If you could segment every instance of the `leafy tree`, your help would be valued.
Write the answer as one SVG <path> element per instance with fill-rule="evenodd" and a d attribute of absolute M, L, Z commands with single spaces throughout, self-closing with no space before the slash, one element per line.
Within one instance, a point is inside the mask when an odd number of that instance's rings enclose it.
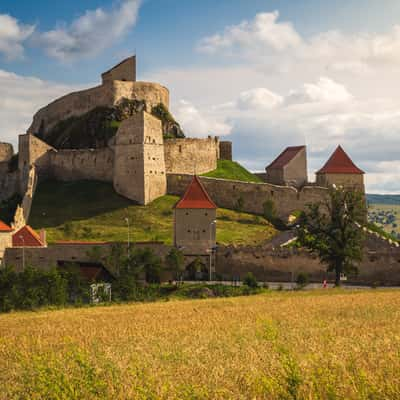
<path fill-rule="evenodd" d="M 318 254 L 322 262 L 326 263 L 328 267 L 328 271 L 335 271 L 335 281 L 336 285 L 340 285 L 340 275 L 343 273 L 350 273 L 358 271 L 356 263 L 362 260 L 362 249 L 364 233 L 360 226 L 365 224 L 367 214 L 365 200 L 363 194 L 357 191 L 347 190 L 341 187 L 337 188 L 334 187 L 329 190 L 329 195 L 326 201 L 309 205 L 307 210 L 300 216 L 298 228 L 298 239 L 301 245 Z"/>
<path fill-rule="evenodd" d="M 166 257 L 165 260 L 166 267 L 174 274 L 176 280 L 180 280 L 184 271 L 184 257 L 183 253 L 179 250 L 177 248 L 173 247 L 169 252 Z"/>
<path fill-rule="evenodd" d="M 256 288 L 258 287 L 258 283 L 253 273 L 249 272 L 248 272 L 244 278 L 243 280 L 243 284 L 251 288 Z"/>

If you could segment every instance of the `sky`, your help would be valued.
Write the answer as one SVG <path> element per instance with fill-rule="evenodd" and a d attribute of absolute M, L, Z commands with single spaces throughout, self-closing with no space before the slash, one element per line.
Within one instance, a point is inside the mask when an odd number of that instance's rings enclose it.
<path fill-rule="evenodd" d="M 203 137 L 212 134 L 233 142 L 235 159 L 253 171 L 261 171 L 287 146 L 307 144 L 310 180 L 340 143 L 358 165 L 366 172 L 367 191 L 371 193 L 400 193 L 400 92 L 399 88 L 400 54 L 400 0 L 338 0 L 334 1 L 312 0 L 114 0 L 49 1 L 45 0 L 1 0 L 0 8 L 0 141 L 12 142 L 16 147 L 18 134 L 26 132 L 36 111 L 56 98 L 73 91 L 99 84 L 101 73 L 131 54 L 137 54 L 138 80 L 158 82 L 170 88 L 172 112 L 189 137 Z"/>

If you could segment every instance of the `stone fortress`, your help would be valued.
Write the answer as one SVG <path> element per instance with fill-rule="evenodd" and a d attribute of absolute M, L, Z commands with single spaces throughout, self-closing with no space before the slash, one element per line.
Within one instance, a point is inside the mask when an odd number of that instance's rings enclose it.
<path fill-rule="evenodd" d="M 169 107 L 169 90 L 157 83 L 136 81 L 136 58 L 131 56 L 102 75 L 102 84 L 96 87 L 66 95 L 54 101 L 37 112 L 27 133 L 19 136 L 18 156 L 14 155 L 11 144 L 0 143 L 0 201 L 7 199 L 18 192 L 24 199 L 17 211 L 14 223 L 16 229 L 27 221 L 37 181 L 48 179 L 65 181 L 86 180 L 95 180 L 112 183 L 116 192 L 140 204 L 147 204 L 158 197 L 167 194 L 182 195 L 194 174 L 199 175 L 216 169 L 218 159 L 232 160 L 232 143 L 210 136 L 204 139 L 186 138 L 168 138 L 163 135 L 162 121 L 151 113 L 152 108 L 162 104 L 167 111 Z M 306 147 L 300 146 L 288 148 L 266 168 L 266 174 L 259 174 L 266 183 L 252 183 L 201 177 L 202 184 L 219 207 L 236 208 L 239 201 L 244 211 L 263 215 L 266 201 L 273 202 L 278 217 L 287 218 L 293 211 L 302 210 L 308 204 L 325 198 L 328 186 L 335 183 L 355 187 L 364 191 L 363 172 L 356 167 L 340 147 L 324 168 L 317 173 L 317 183 L 308 183 Z M 143 103 L 143 107 L 120 124 L 115 135 L 103 147 L 70 149 L 56 148 L 47 143 L 51 130 L 60 123 L 72 117 L 79 117 L 98 107 L 112 107 L 127 99 Z"/>

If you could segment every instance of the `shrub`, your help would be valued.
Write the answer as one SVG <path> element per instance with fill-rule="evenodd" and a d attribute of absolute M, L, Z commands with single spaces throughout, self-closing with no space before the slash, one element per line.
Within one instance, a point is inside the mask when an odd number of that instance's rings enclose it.
<path fill-rule="evenodd" d="M 257 288 L 258 286 L 257 280 L 253 274 L 254 273 L 249 272 L 244 278 L 242 283 L 250 288 Z"/>
<path fill-rule="evenodd" d="M 300 272 L 297 277 L 296 283 L 299 288 L 303 288 L 308 285 L 309 281 L 309 275 L 306 273 Z"/>

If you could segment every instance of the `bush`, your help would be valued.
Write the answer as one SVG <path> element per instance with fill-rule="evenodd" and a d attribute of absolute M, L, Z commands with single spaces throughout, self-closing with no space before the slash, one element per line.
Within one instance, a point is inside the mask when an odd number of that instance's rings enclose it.
<path fill-rule="evenodd" d="M 303 288 L 308 285 L 309 281 L 309 275 L 306 273 L 300 272 L 297 277 L 296 283 L 299 288 Z"/>
<path fill-rule="evenodd" d="M 257 280 L 256 279 L 254 275 L 250 272 L 244 277 L 243 282 L 243 284 L 249 287 L 250 288 L 257 288 L 258 286 Z"/>

